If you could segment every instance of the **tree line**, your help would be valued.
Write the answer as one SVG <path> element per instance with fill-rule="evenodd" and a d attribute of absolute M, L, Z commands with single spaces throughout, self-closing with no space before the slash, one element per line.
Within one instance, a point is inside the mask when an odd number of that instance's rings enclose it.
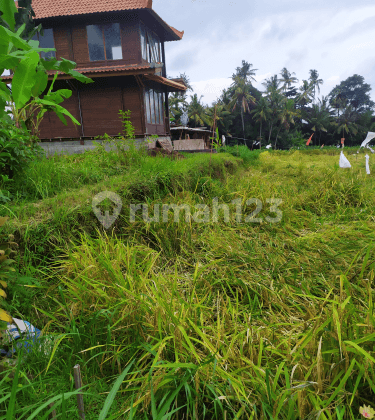
<path fill-rule="evenodd" d="M 202 104 L 202 97 L 194 93 L 187 74 L 181 74 L 188 88 L 186 93 L 174 93 L 170 95 L 170 119 L 172 124 L 181 124 L 182 113 L 188 113 L 189 125 L 193 127 L 202 126 L 219 129 L 220 134 L 247 141 L 246 145 L 255 144 L 259 147 L 270 144 L 275 148 L 290 148 L 304 145 L 307 138 L 314 134 L 311 144 L 317 146 L 339 144 L 343 137 L 346 145 L 355 145 L 361 142 L 368 131 L 375 131 L 374 102 L 370 98 L 371 86 L 366 83 L 363 76 L 355 74 L 335 86 L 328 95 L 319 97 L 320 89 L 324 82 L 316 69 L 310 70 L 308 79 L 299 82 L 295 74 L 284 68 L 278 73 L 262 82 L 263 89 L 259 90 L 254 86 L 256 71 L 251 64 L 243 60 L 241 66 L 237 67 L 231 78 L 233 82 L 228 89 L 224 89 L 218 99 L 210 106 Z M 188 102 L 188 93 L 192 93 Z"/>

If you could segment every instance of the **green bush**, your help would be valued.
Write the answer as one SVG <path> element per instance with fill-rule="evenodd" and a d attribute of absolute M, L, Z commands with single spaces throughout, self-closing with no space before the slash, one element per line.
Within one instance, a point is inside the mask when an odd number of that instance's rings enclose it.
<path fill-rule="evenodd" d="M 37 157 L 42 156 L 43 152 L 42 148 L 34 143 L 30 144 L 30 135 L 22 129 L 16 127 L 13 122 L 7 118 L 3 118 L 0 122 L 1 123 L 0 132 L 0 172 L 8 176 L 8 178 L 12 178 L 17 173 L 23 171 L 28 163 Z"/>

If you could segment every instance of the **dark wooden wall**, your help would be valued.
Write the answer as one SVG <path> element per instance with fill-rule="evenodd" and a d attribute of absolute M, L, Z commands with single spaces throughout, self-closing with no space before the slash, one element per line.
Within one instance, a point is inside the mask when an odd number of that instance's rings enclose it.
<path fill-rule="evenodd" d="M 119 114 L 119 110 L 131 110 L 131 121 L 135 129 L 135 135 L 144 135 L 145 131 L 143 113 L 142 91 L 137 84 L 134 76 L 118 76 L 120 77 L 101 78 L 95 79 L 94 83 L 86 85 L 74 81 L 74 90 L 63 80 L 55 82 L 55 90 L 69 87 L 73 92 L 72 97 L 64 101 L 61 105 L 65 108 L 80 122 L 82 116 L 84 137 L 92 137 L 106 134 L 111 135 L 118 135 L 122 130 L 122 123 Z M 66 118 L 69 125 L 65 126 L 53 112 L 47 112 L 40 126 L 40 139 L 67 138 L 78 138 L 82 136 L 82 127 L 74 125 L 68 117 Z M 78 89 L 79 88 L 79 95 L 81 103 L 81 115 L 79 111 Z"/>
<path fill-rule="evenodd" d="M 81 99 L 81 105 L 84 129 L 85 136 L 92 136 L 103 135 L 106 133 L 109 135 L 116 135 L 120 133 L 122 129 L 121 121 L 118 114 L 120 109 L 122 109 L 121 87 L 110 87 L 106 88 L 87 89 L 80 91 Z"/>
<path fill-rule="evenodd" d="M 140 38 L 139 31 L 139 20 L 134 18 L 129 21 L 120 21 L 121 34 L 122 40 L 123 60 L 95 61 L 90 61 L 86 28 L 86 24 L 81 22 L 73 25 L 63 26 L 53 26 L 56 54 L 57 58 L 62 57 L 77 62 L 77 67 L 85 68 L 107 66 L 116 66 L 142 63 Z M 87 24 L 103 23 L 101 21 L 89 21 Z"/>
<path fill-rule="evenodd" d="M 66 126 L 61 122 L 57 115 L 53 112 L 47 112 L 44 117 L 40 125 L 40 138 L 58 138 L 71 137 L 78 138 L 82 136 L 80 126 L 75 126 L 69 117 L 65 117 L 67 124 Z M 72 96 L 64 101 L 61 105 L 66 109 L 80 122 L 80 116 L 78 104 L 78 99 L 77 92 L 73 90 Z M 69 88 L 69 86 L 62 85 L 64 89 Z"/>
<path fill-rule="evenodd" d="M 144 135 L 146 131 L 145 114 L 143 100 L 143 89 L 139 87 L 134 76 L 116 76 L 112 77 L 96 77 L 94 83 L 86 85 L 72 81 L 75 87 L 72 97 L 61 104 L 80 122 L 82 115 L 83 125 L 83 132 L 81 126 L 76 127 L 67 117 L 68 126 L 64 126 L 54 113 L 47 113 L 40 127 L 40 139 L 87 137 L 102 135 L 116 135 L 123 129 L 118 113 L 120 109 L 131 111 L 131 120 L 135 128 L 135 135 Z M 134 65 L 143 63 L 141 51 L 139 28 L 140 15 L 135 13 L 119 13 L 97 16 L 74 17 L 70 19 L 53 19 L 43 26 L 53 28 L 57 59 L 61 57 L 77 62 L 77 68 L 94 68 L 111 66 Z M 121 29 L 123 56 L 123 60 L 101 61 L 90 62 L 89 55 L 86 25 L 106 23 L 119 21 Z M 63 88 L 71 88 L 63 79 L 55 84 L 55 90 Z M 157 134 L 164 134 L 164 127 L 158 127 Z M 81 104 L 81 114 L 79 107 L 79 97 Z M 153 131 L 148 127 L 149 134 Z M 142 19 L 147 24 L 152 24 Z"/>

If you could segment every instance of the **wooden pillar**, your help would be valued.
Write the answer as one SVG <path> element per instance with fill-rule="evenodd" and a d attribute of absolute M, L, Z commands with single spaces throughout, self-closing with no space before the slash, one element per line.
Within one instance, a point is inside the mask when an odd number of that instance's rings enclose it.
<path fill-rule="evenodd" d="M 165 129 L 166 133 L 170 135 L 170 127 L 169 108 L 169 101 L 167 89 L 164 94 L 165 96 Z M 162 59 L 164 64 L 163 69 L 163 77 L 167 78 L 166 77 L 166 67 L 165 52 L 164 39 L 161 43 L 162 47 Z"/>

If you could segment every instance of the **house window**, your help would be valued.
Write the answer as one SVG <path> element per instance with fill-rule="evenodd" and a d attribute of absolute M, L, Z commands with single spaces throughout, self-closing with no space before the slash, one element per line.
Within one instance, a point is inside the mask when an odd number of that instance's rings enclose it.
<path fill-rule="evenodd" d="M 120 60 L 123 58 L 122 52 L 121 37 L 120 27 L 119 23 L 110 23 L 112 24 L 96 25 L 87 25 L 87 31 L 90 61 Z"/>
<path fill-rule="evenodd" d="M 142 58 L 149 62 L 155 62 L 160 63 L 162 62 L 161 53 L 161 45 L 159 37 L 153 32 L 147 29 L 146 29 L 145 25 L 141 23 L 140 30 L 141 42 Z"/>
<path fill-rule="evenodd" d="M 150 89 L 146 88 L 145 91 L 145 105 L 147 117 L 147 124 L 164 124 L 163 117 L 164 119 L 164 111 L 163 113 L 164 106 L 163 97 L 163 93 L 154 89 Z"/>
<path fill-rule="evenodd" d="M 43 36 L 39 33 L 35 34 L 32 39 L 38 41 L 39 41 L 39 47 L 42 48 L 55 48 L 54 41 L 53 33 L 53 29 L 43 29 Z M 56 58 L 56 54 L 55 50 L 50 52 L 40 52 L 41 58 L 45 59 Z"/>

